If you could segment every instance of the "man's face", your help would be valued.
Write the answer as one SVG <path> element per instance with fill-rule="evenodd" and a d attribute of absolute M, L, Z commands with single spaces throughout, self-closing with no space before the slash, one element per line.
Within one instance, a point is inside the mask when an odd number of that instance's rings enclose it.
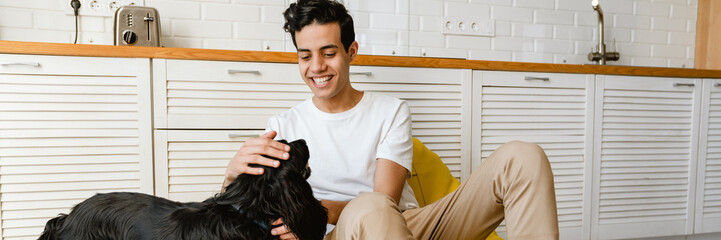
<path fill-rule="evenodd" d="M 320 24 L 314 23 L 304 27 L 299 31 L 295 33 L 296 42 L 298 51 L 298 63 L 300 73 L 306 83 L 310 88 L 316 98 L 327 100 L 337 97 L 339 93 L 350 89 L 349 78 L 349 66 L 351 61 L 355 58 L 357 51 L 357 42 L 353 43 L 347 53 L 341 42 L 340 31 L 340 27 L 338 23 L 334 23 Z"/>

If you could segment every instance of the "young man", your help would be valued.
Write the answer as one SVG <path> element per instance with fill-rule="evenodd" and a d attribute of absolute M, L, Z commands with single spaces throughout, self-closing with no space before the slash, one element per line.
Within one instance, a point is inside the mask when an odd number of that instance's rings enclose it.
<path fill-rule="evenodd" d="M 349 66 L 358 53 L 358 44 L 355 39 L 352 19 L 343 5 L 331 0 L 297 0 L 284 13 L 287 22 L 284 27 L 291 35 L 298 52 L 298 66 L 302 78 L 314 94 L 312 98 L 269 120 L 267 133 L 244 144 L 228 165 L 224 186 L 241 174 L 263 174 L 262 169 L 248 167 L 250 163 L 277 167 L 278 162 L 261 156 L 265 155 L 287 160 L 289 146 L 273 141 L 274 138 L 292 140 L 303 138 L 307 141 L 311 156 L 309 162 L 313 173 L 308 180 L 316 196 L 329 211 L 329 223 L 336 227 L 325 239 L 485 239 L 505 217 L 508 224 L 508 239 L 558 239 L 558 232 L 554 188 L 550 165 L 543 151 L 536 145 L 519 142 L 505 144 L 488 157 L 456 191 L 435 203 L 419 209 L 412 191 L 405 181 L 409 175 L 412 159 L 411 123 L 409 105 L 399 99 L 356 90 L 350 85 Z M 271 230 L 282 239 L 296 239 L 283 225 Z M 273 224 L 282 224 L 281 218 Z"/>

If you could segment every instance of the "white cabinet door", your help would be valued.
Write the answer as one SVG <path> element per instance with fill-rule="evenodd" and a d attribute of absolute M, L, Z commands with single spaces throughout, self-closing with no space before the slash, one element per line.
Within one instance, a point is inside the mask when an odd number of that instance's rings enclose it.
<path fill-rule="evenodd" d="M 225 169 L 228 163 L 246 139 L 262 135 L 262 130 L 248 131 L 214 130 L 155 130 L 155 171 L 156 195 L 178 201 L 202 201 L 220 192 L 224 178 Z"/>
<path fill-rule="evenodd" d="M 363 91 L 369 91 L 399 98 L 408 102 L 411 109 L 412 119 L 412 134 L 431 150 L 440 156 L 456 178 L 465 179 L 471 172 L 470 153 L 471 85 L 471 70 L 447 69 L 384 67 L 352 67 L 351 72 L 351 81 L 356 89 Z"/>
<path fill-rule="evenodd" d="M 67 213 L 74 205 L 98 192 L 125 191 L 142 192 L 152 194 L 152 149 L 150 115 L 150 63 L 148 59 L 68 57 L 0 54 L 0 181 L 2 238 L 7 239 L 35 239 L 42 231 L 46 221 L 60 213 Z"/>
<path fill-rule="evenodd" d="M 153 59 L 154 83 L 155 128 L 164 129 L 265 129 L 269 118 L 290 108 L 311 97 L 311 92 L 300 77 L 296 64 L 255 63 L 245 62 L 178 60 Z"/>
<path fill-rule="evenodd" d="M 519 72 L 473 71 L 474 97 L 473 136 L 473 162 L 475 167 L 501 145 L 509 141 L 518 140 L 539 144 L 547 154 L 553 170 L 559 220 L 561 239 L 588 239 L 591 234 L 587 231 L 590 227 L 590 186 L 591 152 L 593 117 L 593 75 Z M 501 235 L 506 230 L 503 224 L 498 230 Z"/>
<path fill-rule="evenodd" d="M 698 233 L 721 232 L 721 79 L 704 79 L 702 113 L 699 148 L 699 157 L 696 202 L 696 220 L 694 233 Z"/>
<path fill-rule="evenodd" d="M 594 239 L 610 239 L 682 235 L 691 234 L 693 230 L 693 217 L 697 147 L 701 93 L 701 80 L 691 79 L 648 77 L 608 76 L 599 75 L 596 79 L 596 118 L 594 148 L 594 191 L 592 229 Z"/>

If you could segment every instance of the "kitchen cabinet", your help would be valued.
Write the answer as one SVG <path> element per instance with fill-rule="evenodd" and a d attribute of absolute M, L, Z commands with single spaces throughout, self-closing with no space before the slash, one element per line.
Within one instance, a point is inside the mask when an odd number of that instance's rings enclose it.
<path fill-rule="evenodd" d="M 264 132 L 260 130 L 155 130 L 155 183 L 156 195 L 177 201 L 202 201 L 220 192 L 224 178 L 225 169 L 229 161 L 245 140 L 251 137 L 256 137 Z"/>
<path fill-rule="evenodd" d="M 701 79 L 616 76 L 598 75 L 596 81 L 593 175 L 592 239 L 614 239 L 682 235 L 693 234 L 694 205 L 696 194 L 696 169 L 701 99 Z"/>
<path fill-rule="evenodd" d="M 505 142 L 519 140 L 537 143 L 547 151 L 554 174 L 561 239 L 610 239 L 681 235 L 721 232 L 721 94 L 720 79 L 667 78 L 429 68 L 351 66 L 351 80 L 357 89 L 393 96 L 407 101 L 411 108 L 413 134 L 439 155 L 455 177 L 464 180 L 492 151 Z M 0 54 L 0 234 L 5 239 L 37 238 L 47 220 L 97 192 L 124 191 L 144 192 L 180 201 L 200 201 L 220 191 L 226 165 L 245 140 L 263 133 L 268 118 L 310 98 L 312 94 L 300 78 L 296 64 L 132 58 L 72 57 L 32 55 Z M 503 234 L 505 225 L 497 229 Z"/>
<path fill-rule="evenodd" d="M 470 175 L 471 167 L 470 157 L 471 107 L 471 70 L 418 68 L 378 67 L 363 66 L 351 69 L 351 81 L 356 89 L 363 91 L 371 91 L 405 100 L 409 103 L 412 116 L 412 135 L 417 138 L 431 150 L 440 156 L 442 160 L 449 168 L 453 176 L 462 180 Z"/>
<path fill-rule="evenodd" d="M 98 192 L 127 191 L 153 193 L 152 174 L 152 143 L 150 115 L 150 59 L 136 58 L 68 57 L 52 56 L 0 54 L 0 225 L 3 239 L 35 239 L 42 231 L 46 221 L 60 213 L 67 213 L 74 205 Z"/>
<path fill-rule="evenodd" d="M 207 130 L 219 129 L 242 130 L 265 130 L 267 119 L 292 107 L 311 97 L 311 92 L 300 77 L 296 64 L 257 63 L 239 62 L 177 60 L 154 59 L 154 90 L 155 128 L 159 130 L 186 130 L 190 129 Z M 408 101 L 411 108 L 413 135 L 422 141 L 432 150 L 440 155 L 455 177 L 464 178 L 470 174 L 470 125 L 463 125 L 470 122 L 470 88 L 471 70 L 420 68 L 376 67 L 352 66 L 350 72 L 351 81 L 354 87 L 362 91 L 370 91 L 392 96 Z M 156 165 L 156 171 L 165 171 Z"/>
<path fill-rule="evenodd" d="M 699 147 L 696 198 L 695 224 L 694 233 L 700 233 L 721 232 L 721 79 L 703 79 L 703 99 L 702 104 Z"/>
<path fill-rule="evenodd" d="M 473 156 L 473 167 L 476 167 L 497 148 L 504 143 L 515 140 L 537 143 L 546 151 L 553 170 L 555 185 L 561 239 L 586 239 L 590 236 L 589 229 L 591 192 L 589 184 L 590 180 L 592 139 L 594 86 L 593 75 L 577 74 L 562 74 L 525 72 L 473 71 L 473 78 Z M 501 235 L 505 233 L 505 223 L 497 229 Z"/>

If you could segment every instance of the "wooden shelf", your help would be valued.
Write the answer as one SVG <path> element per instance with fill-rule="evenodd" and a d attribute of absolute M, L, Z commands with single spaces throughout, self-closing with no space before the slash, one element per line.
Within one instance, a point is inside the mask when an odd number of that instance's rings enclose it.
<path fill-rule="evenodd" d="M 643 67 L 560 64 L 489 61 L 440 58 L 385 56 L 359 55 L 352 65 L 378 66 L 417 67 L 510 71 L 518 71 L 595 74 L 670 77 L 703 78 L 721 78 L 721 70 Z M 274 52 L 179 48 L 119 46 L 30 42 L 0 41 L 0 53 L 33 54 L 72 56 L 119 57 L 150 58 L 209 60 L 287 63 L 297 63 L 296 54 L 291 52 Z"/>

